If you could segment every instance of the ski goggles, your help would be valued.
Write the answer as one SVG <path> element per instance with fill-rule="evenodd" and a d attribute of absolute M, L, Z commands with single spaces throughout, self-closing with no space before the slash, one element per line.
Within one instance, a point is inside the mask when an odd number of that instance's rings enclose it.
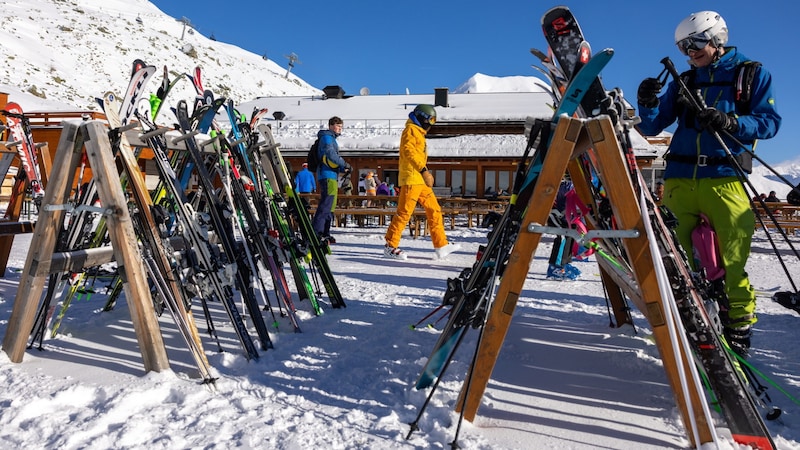
<path fill-rule="evenodd" d="M 688 55 L 688 51 L 698 51 L 703 49 L 709 44 L 710 40 L 704 37 L 698 36 L 688 37 L 677 42 L 676 44 L 680 50 L 683 54 Z"/>
<path fill-rule="evenodd" d="M 419 117 L 423 118 L 425 120 L 431 125 L 435 124 L 436 121 L 436 117 L 421 111 L 417 113 Z"/>

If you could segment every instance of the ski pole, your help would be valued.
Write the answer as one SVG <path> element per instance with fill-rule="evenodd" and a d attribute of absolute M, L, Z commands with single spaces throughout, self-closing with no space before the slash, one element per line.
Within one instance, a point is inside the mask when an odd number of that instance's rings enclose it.
<path fill-rule="evenodd" d="M 437 307 L 424 317 L 414 324 L 409 327 L 412 329 L 414 329 L 437 312 L 445 306 L 446 305 L 442 304 Z"/>

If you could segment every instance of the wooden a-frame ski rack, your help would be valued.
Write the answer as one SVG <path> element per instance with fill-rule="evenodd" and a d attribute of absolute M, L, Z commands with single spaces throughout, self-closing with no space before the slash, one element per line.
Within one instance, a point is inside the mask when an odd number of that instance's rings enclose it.
<path fill-rule="evenodd" d="M 2 349 L 12 362 L 18 363 L 22 360 L 47 277 L 54 269 L 54 251 L 66 208 L 59 207 L 67 204 L 72 184 L 84 146 L 97 185 L 99 198 L 105 212 L 113 255 L 124 283 L 124 290 L 139 348 L 142 355 L 145 371 L 161 372 L 170 368 L 167 355 L 138 248 L 137 240 L 115 163 L 107 128 L 104 123 L 95 120 L 87 121 L 70 120 L 63 122 L 63 128 L 42 204 L 51 206 L 42 208 L 33 236 L 2 345 Z"/>
<path fill-rule="evenodd" d="M 555 199 L 562 176 L 569 170 L 577 193 L 584 204 L 594 203 L 584 177 L 579 176 L 570 160 L 588 150 L 596 160 L 598 173 L 610 201 L 618 229 L 630 231 L 630 236 L 621 240 L 633 271 L 634 282 L 626 281 L 598 256 L 604 282 L 612 280 L 617 295 L 626 294 L 649 321 L 667 375 L 690 440 L 695 444 L 695 436 L 701 443 L 712 442 L 715 436 L 713 425 L 707 419 L 704 408 L 704 388 L 691 377 L 682 378 L 681 373 L 689 373 L 694 363 L 691 354 L 687 354 L 682 347 L 675 348 L 669 336 L 669 326 L 677 326 L 679 331 L 683 330 L 680 320 L 674 317 L 670 321 L 655 273 L 653 258 L 648 241 L 639 202 L 613 124 L 607 115 L 589 119 L 560 118 L 556 128 L 522 222 L 520 231 L 498 287 L 496 299 L 491 305 L 473 363 L 462 387 L 456 408 L 469 422 L 474 420 L 504 341 L 534 253 L 541 239 L 537 226 L 545 223 Z M 689 385 L 684 390 L 682 382 Z"/>

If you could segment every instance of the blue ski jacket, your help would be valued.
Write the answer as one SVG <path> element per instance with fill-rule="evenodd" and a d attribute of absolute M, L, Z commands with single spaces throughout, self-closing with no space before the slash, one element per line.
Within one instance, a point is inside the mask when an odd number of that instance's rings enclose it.
<path fill-rule="evenodd" d="M 676 155 L 680 161 L 668 160 L 664 178 L 714 178 L 736 176 L 735 169 L 725 161 L 726 154 L 723 147 L 714 136 L 699 125 L 690 106 L 686 105 L 677 83 L 673 80 L 667 85 L 666 90 L 659 98 L 659 105 L 654 108 L 647 108 L 639 104 L 639 114 L 642 120 L 638 127 L 643 134 L 649 136 L 656 135 L 677 121 L 677 125 L 667 155 Z M 746 146 L 748 150 L 754 150 L 756 139 L 769 139 L 777 133 L 781 123 L 781 118 L 777 111 L 772 89 L 772 78 L 769 72 L 759 65 L 755 71 L 748 111 L 736 111 L 737 90 L 735 80 L 739 64 L 750 60 L 730 46 L 719 60 L 706 67 L 696 68 L 695 83 L 706 105 L 727 113 L 734 112 L 740 128 L 731 135 Z M 724 135 L 723 140 L 734 156 L 746 150 Z"/>
<path fill-rule="evenodd" d="M 295 189 L 300 193 L 310 193 L 316 190 L 316 184 L 314 174 L 309 171 L 307 167 L 305 167 L 300 171 L 298 172 L 295 178 Z"/>
<path fill-rule="evenodd" d="M 328 129 L 318 131 L 319 144 L 318 149 L 318 160 L 320 161 L 317 172 L 317 180 L 330 179 L 338 179 L 338 173 L 344 173 L 349 166 L 339 154 L 338 142 L 336 140 L 336 134 L 332 131 Z"/>

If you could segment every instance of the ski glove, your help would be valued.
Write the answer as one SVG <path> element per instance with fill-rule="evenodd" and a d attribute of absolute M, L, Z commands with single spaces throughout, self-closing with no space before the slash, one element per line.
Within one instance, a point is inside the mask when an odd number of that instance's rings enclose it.
<path fill-rule="evenodd" d="M 421 172 L 425 185 L 429 187 L 433 187 L 434 185 L 435 180 L 433 176 L 427 168 L 423 168 Z"/>
<path fill-rule="evenodd" d="M 739 127 L 737 119 L 734 117 L 718 110 L 712 107 L 708 107 L 697 114 L 697 120 L 701 127 L 712 131 L 721 132 L 725 131 L 731 133 L 733 133 L 737 131 Z"/>
<path fill-rule="evenodd" d="M 663 86 L 659 80 L 655 78 L 646 78 L 639 85 L 637 93 L 637 100 L 640 105 L 646 108 L 656 108 L 659 104 L 658 96 Z"/>

